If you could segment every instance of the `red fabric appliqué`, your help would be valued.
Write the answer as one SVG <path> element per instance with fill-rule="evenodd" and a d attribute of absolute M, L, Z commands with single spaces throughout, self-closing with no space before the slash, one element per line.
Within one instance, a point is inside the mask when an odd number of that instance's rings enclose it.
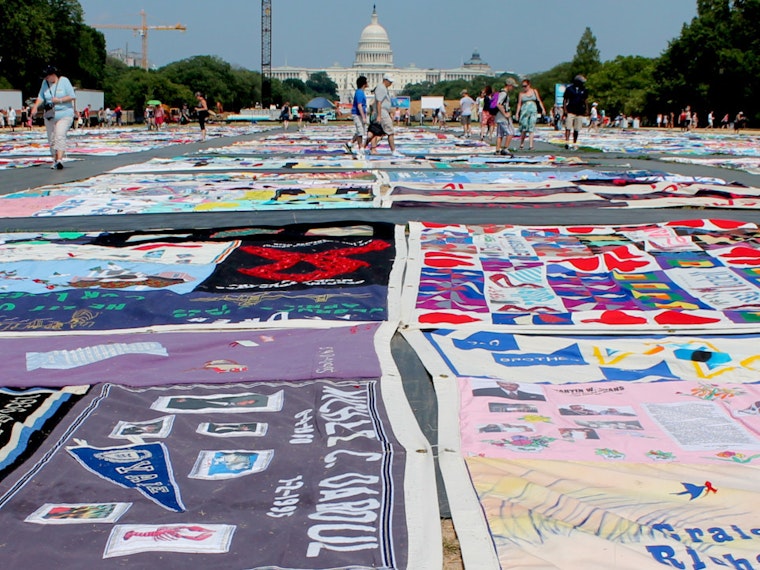
<path fill-rule="evenodd" d="M 360 268 L 369 266 L 369 262 L 353 259 L 351 256 L 377 251 L 381 251 L 390 247 L 389 243 L 378 240 L 374 240 L 363 246 L 342 248 L 316 253 L 307 253 L 288 251 L 257 246 L 243 246 L 240 250 L 275 262 L 252 268 L 239 268 L 238 271 L 243 274 L 273 281 L 288 280 L 300 283 L 320 279 L 329 279 L 355 271 Z M 309 273 L 298 273 L 285 271 L 294 267 L 300 263 L 307 263 L 317 268 Z"/>

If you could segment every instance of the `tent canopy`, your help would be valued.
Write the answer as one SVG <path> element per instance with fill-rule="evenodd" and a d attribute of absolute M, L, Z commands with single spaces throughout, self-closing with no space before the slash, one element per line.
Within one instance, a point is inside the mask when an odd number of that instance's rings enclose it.
<path fill-rule="evenodd" d="M 330 109 L 334 108 L 334 104 L 330 101 L 324 97 L 316 97 L 307 102 L 304 108 L 317 109 Z"/>

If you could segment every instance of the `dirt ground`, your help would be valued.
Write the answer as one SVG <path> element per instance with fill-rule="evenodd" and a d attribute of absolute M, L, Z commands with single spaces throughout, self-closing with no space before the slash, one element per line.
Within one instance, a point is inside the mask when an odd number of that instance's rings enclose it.
<path fill-rule="evenodd" d="M 462 570 L 464 569 L 459 542 L 453 527 L 452 519 L 442 519 L 441 524 L 443 551 L 443 570 Z"/>

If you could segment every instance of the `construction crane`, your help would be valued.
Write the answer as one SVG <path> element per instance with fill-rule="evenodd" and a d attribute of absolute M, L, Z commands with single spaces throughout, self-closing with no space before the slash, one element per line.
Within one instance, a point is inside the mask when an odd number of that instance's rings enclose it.
<path fill-rule="evenodd" d="M 271 66 L 272 44 L 272 5 L 271 0 L 262 0 L 261 5 L 261 60 L 262 70 L 261 74 L 262 78 L 262 105 L 264 109 L 268 108 L 271 102 L 272 88 L 272 71 Z"/>
<path fill-rule="evenodd" d="M 140 13 L 141 19 L 141 25 L 139 26 L 112 24 L 93 25 L 93 27 L 101 29 L 129 29 L 133 30 L 134 34 L 140 36 L 142 41 L 141 67 L 146 70 L 148 69 L 148 30 L 154 30 L 177 31 L 186 31 L 186 26 L 179 24 L 171 26 L 147 26 L 147 17 L 145 11 L 141 9 Z"/>

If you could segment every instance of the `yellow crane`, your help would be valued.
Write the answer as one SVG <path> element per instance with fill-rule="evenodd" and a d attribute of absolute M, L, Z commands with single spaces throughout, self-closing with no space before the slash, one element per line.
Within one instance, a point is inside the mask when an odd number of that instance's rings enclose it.
<path fill-rule="evenodd" d="M 167 26 L 148 26 L 146 12 L 143 10 L 140 11 L 141 21 L 141 25 L 137 26 L 128 25 L 110 24 L 94 25 L 93 27 L 101 29 L 131 29 L 135 34 L 140 36 L 142 41 L 141 68 L 148 70 L 148 31 L 153 30 L 186 31 L 186 26 L 179 24 Z"/>

